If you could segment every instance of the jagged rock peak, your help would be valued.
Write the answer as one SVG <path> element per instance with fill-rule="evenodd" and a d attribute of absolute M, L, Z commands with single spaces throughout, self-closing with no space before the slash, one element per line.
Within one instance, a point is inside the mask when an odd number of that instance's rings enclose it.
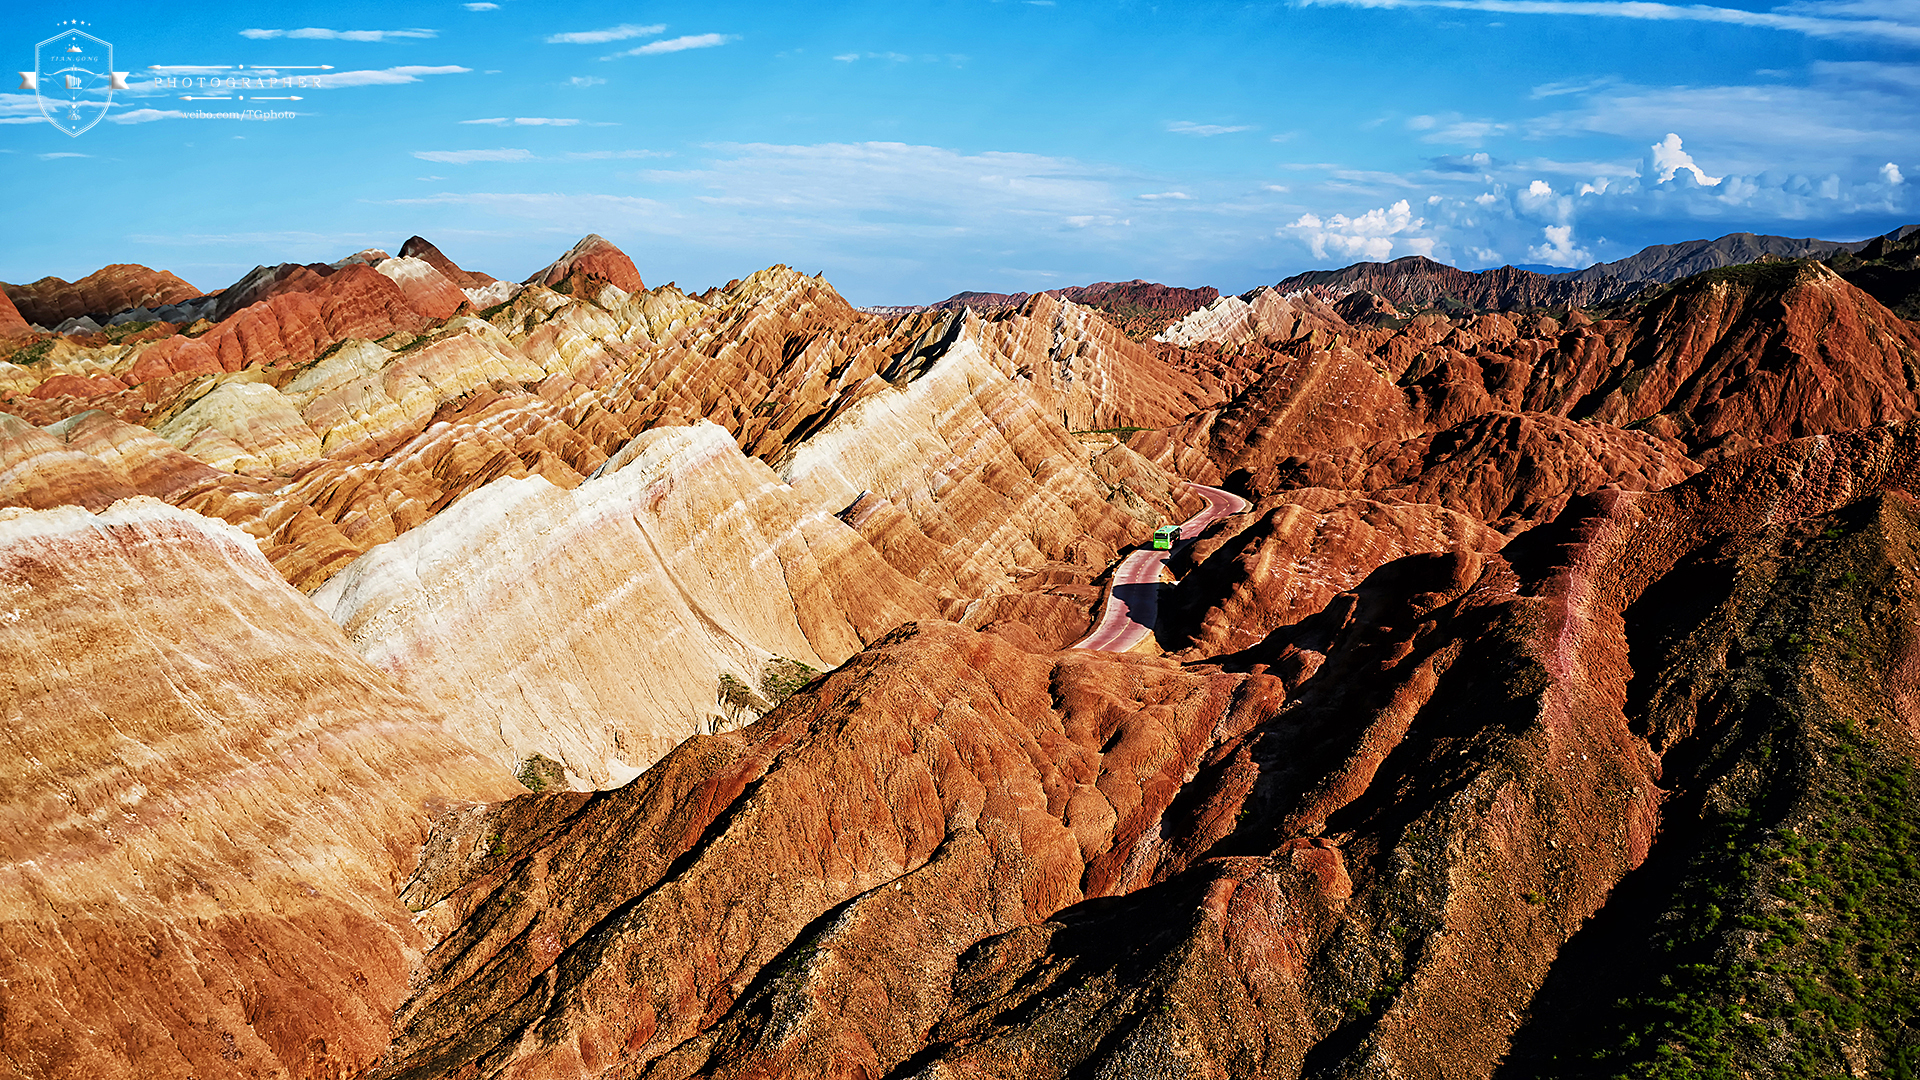
<path fill-rule="evenodd" d="M 525 284 L 551 287 L 576 274 L 615 286 L 629 293 L 641 292 L 646 288 L 639 273 L 630 259 L 621 249 L 598 234 L 589 234 L 573 246 L 568 253 L 526 279 Z"/>
<path fill-rule="evenodd" d="M 495 279 L 483 273 L 464 269 L 455 263 L 430 242 L 417 234 L 404 242 L 398 252 L 401 257 L 419 258 L 461 288 L 482 288 L 493 283 Z"/>

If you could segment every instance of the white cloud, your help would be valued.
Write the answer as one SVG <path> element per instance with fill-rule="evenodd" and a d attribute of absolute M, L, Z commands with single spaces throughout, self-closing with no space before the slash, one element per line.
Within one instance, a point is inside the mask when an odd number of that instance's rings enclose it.
<path fill-rule="evenodd" d="M 1420 141 L 1432 144 L 1448 144 L 1478 146 L 1490 138 L 1506 134 L 1511 128 L 1510 124 L 1488 120 L 1468 120 L 1455 115 L 1443 118 L 1417 116 L 1407 121 L 1407 128 L 1425 132 Z"/>
<path fill-rule="evenodd" d="M 469 125 L 516 126 L 556 126 L 560 127 L 577 126 L 583 122 L 577 118 L 517 117 L 511 118 L 497 117 L 460 121 L 459 123 Z"/>
<path fill-rule="evenodd" d="M 736 35 L 708 33 L 696 35 L 688 35 L 647 44 L 603 59 L 612 59 L 617 57 L 654 55 L 721 46 L 738 39 Z"/>
<path fill-rule="evenodd" d="M 1572 240 L 1572 225 L 1554 225 L 1543 228 L 1545 243 L 1527 248 L 1528 258 L 1534 262 L 1570 268 L 1582 268 L 1593 263 L 1592 253 L 1587 249 L 1575 247 Z"/>
<path fill-rule="evenodd" d="M 860 59 L 860 54 L 856 52 L 837 54 L 831 58 L 836 61 L 850 63 Z"/>
<path fill-rule="evenodd" d="M 535 160 L 534 155 L 526 149 L 499 148 L 452 151 L 415 151 L 412 155 L 419 159 L 441 163 L 464 165 L 476 162 L 519 162 Z"/>
<path fill-rule="evenodd" d="M 1337 6 L 1382 9 L 1405 8 L 1435 8 L 1511 14 L 1564 15 L 1658 21 L 1697 21 L 1775 29 L 1820 38 L 1864 38 L 1910 45 L 1920 44 L 1920 19 L 1915 18 L 1910 4 L 1897 1 L 1876 5 L 1841 3 L 1802 3 L 1768 13 L 1698 4 L 1684 6 L 1643 0 L 1294 0 L 1301 6 Z M 1897 13 L 1895 17 L 1846 18 L 1837 16 L 1865 13 L 1870 5 L 1875 12 Z"/>
<path fill-rule="evenodd" d="M 573 76 L 568 80 L 569 84 L 577 88 L 589 88 L 593 86 L 606 84 L 608 80 L 604 78 L 591 76 Z"/>
<path fill-rule="evenodd" d="M 469 11 L 478 12 L 500 10 L 500 5 L 496 3 L 486 2 L 474 2 L 462 4 L 464 8 Z"/>
<path fill-rule="evenodd" d="M 1894 163 L 1888 161 L 1879 171 L 1881 178 L 1890 185 L 1901 185 L 1904 181 L 1904 177 L 1899 167 Z"/>
<path fill-rule="evenodd" d="M 309 27 L 298 29 L 247 29 L 240 31 L 241 36 L 257 40 L 283 38 L 375 42 L 398 39 L 429 39 L 437 36 L 437 31 L 429 29 L 379 30 L 338 30 L 323 28 Z"/>
<path fill-rule="evenodd" d="M 606 150 L 570 152 L 563 155 L 563 159 L 573 161 L 596 160 L 624 160 L 671 157 L 672 153 L 668 151 L 633 149 L 631 150 Z"/>
<path fill-rule="evenodd" d="M 618 26 L 599 30 L 559 33 L 547 36 L 546 43 L 577 44 L 600 44 L 662 33 L 666 29 L 665 24 L 642 25 L 624 24 Z"/>
<path fill-rule="evenodd" d="M 36 155 L 42 160 L 48 160 L 68 158 L 84 158 L 91 157 L 92 155 L 76 152 L 52 152 Z"/>
<path fill-rule="evenodd" d="M 471 69 L 453 65 L 437 66 L 402 66 L 377 70 L 361 70 L 325 73 L 310 80 L 308 85 L 317 84 L 317 88 L 328 89 L 373 85 L 398 85 L 418 82 L 422 76 L 448 74 L 469 73 Z"/>
<path fill-rule="evenodd" d="M 1167 192 L 1137 195 L 1136 198 L 1143 200 L 1178 200 L 1185 201 L 1192 200 L 1193 196 L 1181 191 L 1169 191 Z"/>
<path fill-rule="evenodd" d="M 1165 126 L 1166 130 L 1173 133 L 1201 137 L 1210 137 L 1252 130 L 1252 125 L 1225 125 L 1199 124 L 1184 120 L 1168 122 Z"/>
<path fill-rule="evenodd" d="M 190 114 L 180 110 L 165 110 L 147 108 L 110 113 L 107 118 L 111 122 L 118 124 L 133 124 L 172 119 L 183 119 L 190 118 Z"/>
<path fill-rule="evenodd" d="M 1690 154 L 1683 150 L 1681 136 L 1669 132 L 1662 141 L 1650 146 L 1648 175 L 1657 174 L 1657 181 L 1662 183 L 1672 180 L 1676 172 L 1683 170 L 1690 172 L 1698 183 L 1705 186 L 1715 186 L 1721 183 L 1721 177 L 1710 177 L 1696 164 Z"/>
<path fill-rule="evenodd" d="M 1426 225 L 1424 219 L 1413 216 L 1409 201 L 1402 199 L 1388 207 L 1372 209 L 1352 219 L 1340 213 L 1324 220 L 1311 213 L 1304 214 L 1288 227 L 1308 243 L 1316 259 L 1325 259 L 1330 249 L 1346 256 L 1381 261 L 1392 255 L 1397 237 L 1405 249 L 1428 255 L 1433 249 L 1432 239 L 1401 236 Z"/>

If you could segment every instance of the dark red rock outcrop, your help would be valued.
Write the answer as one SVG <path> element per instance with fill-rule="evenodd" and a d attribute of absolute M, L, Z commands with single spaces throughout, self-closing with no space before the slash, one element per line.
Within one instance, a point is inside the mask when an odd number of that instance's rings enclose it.
<path fill-rule="evenodd" d="M 1623 360 L 1573 406 L 1573 414 L 1616 424 L 1639 423 L 1684 441 L 1698 454 L 1717 457 L 1782 440 L 1920 416 L 1920 331 L 1821 264 L 1809 261 L 1735 267 L 1689 279 L 1646 306 Z"/>
<path fill-rule="evenodd" d="M 1 288 L 26 322 L 52 328 L 70 318 L 89 315 L 104 321 L 106 317 L 134 308 L 156 308 L 200 297 L 202 291 L 169 272 L 151 269 L 137 264 L 111 264 L 71 284 L 57 277 L 46 277 L 27 285 L 0 284 Z"/>
<path fill-rule="evenodd" d="M 583 281 L 610 284 L 631 294 L 646 290 L 641 276 L 628 256 L 614 244 L 597 234 L 590 234 L 576 243 L 567 254 L 528 277 L 524 284 L 556 287 L 575 275 Z M 579 295 L 589 295 L 593 289 L 587 289 Z"/>

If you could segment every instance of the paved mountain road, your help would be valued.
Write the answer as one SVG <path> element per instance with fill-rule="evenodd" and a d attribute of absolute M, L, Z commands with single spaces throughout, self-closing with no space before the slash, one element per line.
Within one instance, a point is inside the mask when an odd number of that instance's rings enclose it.
<path fill-rule="evenodd" d="M 1100 620 L 1088 635 L 1070 647 L 1103 651 L 1126 651 L 1152 633 L 1157 614 L 1158 579 L 1171 552 L 1142 548 L 1128 555 L 1115 570 Z M 1207 499 L 1208 507 L 1182 524 L 1176 548 L 1191 542 L 1217 519 L 1246 510 L 1249 504 L 1241 497 L 1217 488 L 1188 483 L 1189 487 Z"/>

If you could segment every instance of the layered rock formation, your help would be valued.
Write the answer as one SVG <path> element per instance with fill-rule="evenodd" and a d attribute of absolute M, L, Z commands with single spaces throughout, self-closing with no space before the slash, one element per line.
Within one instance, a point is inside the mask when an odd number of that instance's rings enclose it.
<path fill-rule="evenodd" d="M 557 287 L 575 276 L 582 285 L 562 291 L 583 291 L 582 296 L 597 291 L 596 285 L 612 285 L 627 293 L 644 292 L 645 286 L 637 270 L 626 254 L 610 242 L 596 234 L 591 234 L 577 243 L 568 253 L 526 279 L 525 284 Z"/>
<path fill-rule="evenodd" d="M 1515 1038 L 1532 1039 L 1523 1016 L 1557 968 L 1561 948 L 1656 849 L 1657 827 L 1685 836 L 1707 812 L 1687 785 L 1739 776 L 1684 752 L 1688 737 L 1736 740 L 1743 713 L 1712 702 L 1757 664 L 1796 679 L 1781 751 L 1808 763 L 1836 706 L 1869 698 L 1886 736 L 1857 735 L 1861 754 L 1912 753 L 1899 731 L 1918 722 L 1901 674 L 1920 666 L 1920 581 L 1909 567 L 1920 509 L 1902 488 L 1920 465 L 1920 434 L 1909 428 L 1795 443 L 1723 466 L 1667 492 L 1594 497 L 1500 556 L 1464 546 L 1387 563 L 1315 616 L 1277 630 L 1226 667 L 1072 655 L 1047 659 L 937 624 L 901 632 L 743 733 L 689 742 L 635 784 L 595 804 L 524 799 L 442 833 L 437 875 L 414 886 L 414 902 L 474 913 L 427 959 L 427 979 L 405 1007 L 387 1076 L 1071 1075 L 1151 1068 L 1191 1075 L 1490 1075 Z M 1873 666 L 1846 668 L 1840 640 L 1776 660 L 1683 648 L 1687 634 L 1724 634 L 1762 614 L 1733 577 L 1678 610 L 1664 600 L 1710 559 L 1764 557 L 1783 543 L 1826 545 L 1815 564 L 1883 579 L 1858 648 L 1887 650 Z M 1659 675 L 1628 665 L 1649 619 L 1667 645 Z M 1782 837 L 1816 798 L 1772 806 L 1749 826 Z M 473 836 L 511 836 L 505 858 L 482 856 Z M 1790 1038 L 1788 1023 L 1760 1020 L 1752 1038 Z M 1805 627 L 1812 610 L 1764 632 Z M 1876 1041 L 1862 1061 L 1898 1049 Z"/>
<path fill-rule="evenodd" d="M 366 657 L 451 718 L 454 730 L 468 745 L 512 768 L 538 754 L 560 762 L 586 787 L 624 783 L 690 735 L 710 731 L 716 721 L 716 678 L 722 670 L 751 687 L 768 659 L 781 656 L 819 670 L 835 666 L 903 621 L 939 617 L 935 594 L 905 578 L 839 519 L 803 503 L 760 462 L 745 457 L 723 429 L 705 421 L 693 428 L 656 428 L 636 438 L 597 476 L 568 491 L 539 475 L 493 482 L 396 541 L 375 547 L 313 594 Z"/>
<path fill-rule="evenodd" d="M 33 333 L 29 324 L 20 314 L 9 298 L 0 293 L 0 339 L 9 339 L 25 337 Z"/>
<path fill-rule="evenodd" d="M 112 264 L 71 283 L 57 277 L 46 277 L 25 286 L 0 283 L 0 289 L 27 322 L 51 329 L 78 316 L 94 316 L 103 324 L 108 317 L 133 308 L 157 308 L 198 298 L 203 291 L 170 273 L 135 264 Z"/>
<path fill-rule="evenodd" d="M 594 236 L 520 286 L 463 270 L 417 236 L 399 249 L 250 274 L 222 320 L 26 339 L 1 370 L 0 519 L 0 574 L 28 583 L 0 611 L 14 654 L 56 658 L 14 682 L 15 793 L 17 906 L 0 935 L 9 980 L 0 1059 L 21 1075 L 556 1076 L 1551 1076 L 1899 1072 L 1920 984 L 1896 959 L 1920 948 L 1912 838 L 1920 725 L 1920 336 L 1869 294 L 1816 263 L 1724 268 L 1603 312 L 1444 313 L 1356 292 L 1215 298 L 1143 344 L 1088 305 L 1048 294 L 989 309 L 856 312 L 823 280 L 776 266 L 698 295 L 642 286 L 630 260 Z M 1199 507 L 1186 479 L 1229 486 L 1254 502 L 1172 553 L 1159 593 L 1157 637 L 1126 656 L 1077 651 L 1120 552 Z M 130 1005 L 99 989 L 130 970 Z M 174 822 L 207 809 L 217 836 Z"/>
<path fill-rule="evenodd" d="M 1049 297 L 1099 311 L 1105 321 L 1135 341 L 1150 336 L 1190 313 L 1214 303 L 1221 294 L 1210 286 L 1190 290 L 1137 279 L 1125 283 L 1099 282 L 1085 286 L 1070 286 L 1031 294 L 1023 292 L 1010 294 L 964 291 L 932 305 L 895 306 L 872 309 L 889 314 L 970 309 L 983 312 L 1025 306 L 1037 297 Z"/>
<path fill-rule="evenodd" d="M 11 658 L 0 691 L 5 730 L 4 858 L 0 858 L 0 983 L 6 986 L 0 1057 L 11 1077 L 353 1076 L 384 1053 L 390 1016 L 428 939 L 393 896 L 434 813 L 454 801 L 496 799 L 515 789 L 505 771 L 465 751 L 433 714 L 357 656 L 336 627 L 285 584 L 238 529 L 139 498 L 93 515 L 82 509 L 0 510 L 0 654 Z"/>

